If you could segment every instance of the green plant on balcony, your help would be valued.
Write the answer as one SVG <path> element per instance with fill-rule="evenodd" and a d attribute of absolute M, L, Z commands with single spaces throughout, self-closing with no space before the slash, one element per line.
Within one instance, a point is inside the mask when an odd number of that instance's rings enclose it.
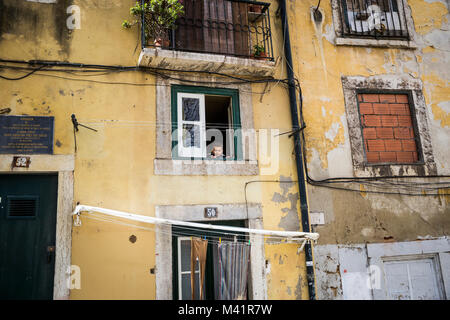
<path fill-rule="evenodd" d="M 267 54 L 264 46 L 257 44 L 256 43 L 253 47 L 254 51 L 254 57 L 258 59 L 265 59 L 267 56 Z"/>
<path fill-rule="evenodd" d="M 137 2 L 134 6 L 130 8 L 130 14 L 136 19 L 130 23 L 128 20 L 124 20 L 121 27 L 128 29 L 137 24 L 142 27 L 142 19 L 144 24 L 144 30 L 146 39 L 153 39 L 156 46 L 160 46 L 163 43 L 168 42 L 168 30 L 175 28 L 175 23 L 178 18 L 184 14 L 184 8 L 180 0 L 145 0 L 143 3 Z"/>

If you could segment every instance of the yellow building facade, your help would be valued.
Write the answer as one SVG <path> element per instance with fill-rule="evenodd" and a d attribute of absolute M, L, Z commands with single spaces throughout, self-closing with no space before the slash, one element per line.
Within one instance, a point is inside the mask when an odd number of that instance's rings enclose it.
<path fill-rule="evenodd" d="M 111 209 L 150 217 L 281 231 L 302 231 L 302 208 L 308 212 L 313 231 L 320 234 L 319 240 L 312 245 L 316 272 L 308 279 L 305 251 L 298 242 L 254 236 L 246 239 L 251 245 L 247 292 L 248 299 L 309 299 L 312 287 L 318 299 L 354 298 L 355 278 L 347 275 L 367 272 L 364 268 L 347 272 L 337 257 L 340 249 L 347 254 L 366 244 L 415 242 L 420 237 L 429 237 L 437 251 L 428 251 L 442 268 L 437 296 L 443 299 L 450 280 L 447 263 L 448 240 L 444 238 L 450 227 L 446 178 L 449 174 L 448 57 L 448 1 L 396 0 L 378 6 L 391 20 L 382 24 L 374 14 L 374 26 L 382 31 L 363 32 L 349 17 L 351 1 L 299 1 L 287 0 L 286 7 L 294 76 L 299 81 L 294 90 L 296 102 L 300 107 L 300 90 L 303 129 L 293 130 L 284 36 L 282 1 L 264 1 L 262 13 L 254 12 L 247 1 L 184 1 L 186 14 L 192 14 L 194 2 L 203 9 L 194 19 L 219 21 L 228 27 L 219 32 L 209 24 L 202 24 L 199 50 L 195 28 L 187 22 L 171 34 L 171 45 L 156 47 L 151 39 L 144 39 L 140 26 L 128 29 L 121 27 L 135 1 L 0 1 L 1 115 L 5 117 L 15 116 L 54 117 L 52 152 L 46 154 L 7 152 L 0 154 L 0 175 L 9 179 L 29 174 L 53 174 L 57 181 L 53 299 L 179 299 L 190 290 L 182 283 L 181 240 L 193 235 L 174 231 L 171 226 L 146 224 L 87 212 L 80 215 L 80 224 L 74 225 L 71 214 L 78 204 Z M 365 95 L 409 95 L 416 137 L 416 151 L 395 151 L 416 154 L 417 159 L 380 161 L 386 150 L 377 151 L 378 162 L 367 164 L 366 137 L 357 121 L 365 122 L 357 114 Z M 183 156 L 184 149 L 174 143 L 176 126 L 209 125 L 218 129 L 242 129 L 226 149 L 229 161 L 209 160 L 210 145 L 201 145 L 195 161 Z M 300 196 L 293 137 L 300 132 L 304 137 L 302 144 L 310 182 L 307 186 L 308 198 Z M 183 113 L 177 109 L 178 97 L 201 99 L 208 120 L 186 123 Z M 388 187 L 362 179 L 329 184 L 328 178 L 394 177 L 397 181 L 419 183 L 413 187 L 402 185 L 387 190 L 396 194 L 381 194 Z M 267 49 L 267 59 L 254 58 L 252 45 L 260 43 Z M 13 166 L 14 156 L 30 157 L 27 169 Z M 391 292 L 384 287 L 378 291 L 369 287 L 367 297 L 382 298 L 381 292 Z M 216 218 L 206 217 L 206 208 L 214 208 Z M 236 25 L 255 25 L 254 29 L 238 29 Z M 329 189 L 330 185 L 357 191 Z M 403 195 L 429 192 L 429 196 Z M 348 258 L 358 264 L 362 257 Z M 207 111 L 219 105 L 222 111 Z M 224 10 L 213 14 L 210 8 Z M 217 235 L 210 243 L 221 241 Z"/>

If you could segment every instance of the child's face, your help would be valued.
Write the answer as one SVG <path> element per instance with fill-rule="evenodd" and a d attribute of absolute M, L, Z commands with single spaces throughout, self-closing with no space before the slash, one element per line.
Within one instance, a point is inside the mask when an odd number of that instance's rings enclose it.
<path fill-rule="evenodd" d="M 221 147 L 214 147 L 213 150 L 213 155 L 215 156 L 219 156 L 223 154 L 223 148 Z"/>

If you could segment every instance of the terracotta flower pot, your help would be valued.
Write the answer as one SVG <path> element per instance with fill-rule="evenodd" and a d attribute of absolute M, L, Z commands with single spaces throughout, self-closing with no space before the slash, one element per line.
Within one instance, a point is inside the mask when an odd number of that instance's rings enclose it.
<path fill-rule="evenodd" d="M 250 5 L 249 6 L 249 11 L 255 13 L 261 13 L 262 11 L 262 6 L 260 5 L 256 5 L 252 4 Z"/>
<path fill-rule="evenodd" d="M 159 38 L 154 40 L 154 45 L 157 47 L 162 47 L 166 48 L 170 47 L 170 40 L 166 39 Z"/>
<path fill-rule="evenodd" d="M 266 52 L 263 52 L 259 53 L 259 55 L 255 55 L 255 58 L 259 60 L 265 60 L 267 58 L 267 54 Z"/>

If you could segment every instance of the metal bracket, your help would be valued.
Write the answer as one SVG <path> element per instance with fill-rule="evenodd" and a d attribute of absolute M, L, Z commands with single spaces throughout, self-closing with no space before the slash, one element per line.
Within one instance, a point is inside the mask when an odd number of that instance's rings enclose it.
<path fill-rule="evenodd" d="M 74 224 L 74 226 L 79 227 L 80 227 L 82 223 L 81 222 L 80 217 L 80 213 L 77 213 L 75 217 Z"/>
<path fill-rule="evenodd" d="M 297 254 L 299 254 L 303 249 L 305 245 L 308 240 L 304 240 L 301 246 L 297 251 Z"/>

